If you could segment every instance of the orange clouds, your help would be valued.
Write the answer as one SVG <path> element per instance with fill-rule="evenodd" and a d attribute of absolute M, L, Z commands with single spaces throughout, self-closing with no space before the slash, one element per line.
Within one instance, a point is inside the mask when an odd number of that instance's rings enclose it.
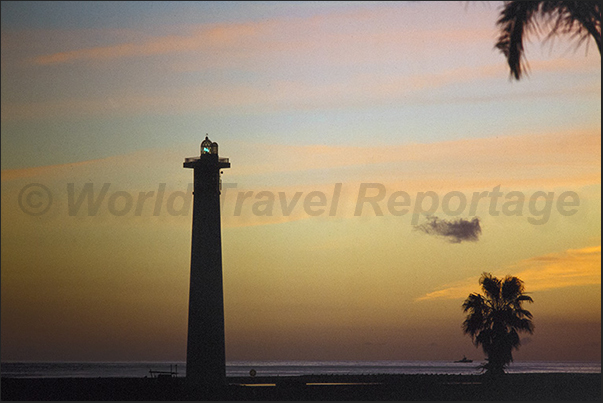
<path fill-rule="evenodd" d="M 93 33 L 98 38 L 107 37 L 105 46 L 85 47 L 84 42 L 77 48 L 79 31 L 72 32 L 69 40 L 63 31 L 57 43 L 68 43 L 67 50 L 30 57 L 28 62 L 44 69 L 52 65 L 65 69 L 76 62 L 91 65 L 108 62 L 118 72 L 133 58 L 157 56 L 148 67 L 174 78 L 171 85 L 153 92 L 139 88 L 99 97 L 79 95 L 66 100 L 2 101 L 2 121 L 39 118 L 85 116 L 106 114 L 117 115 L 140 113 L 185 113 L 237 108 L 271 113 L 277 110 L 317 110 L 324 108 L 372 107 L 394 103 L 450 103 L 501 100 L 510 94 L 450 95 L 433 97 L 424 91 L 491 79 L 504 79 L 507 74 L 504 61 L 490 58 L 494 25 L 478 23 L 469 29 L 444 18 L 447 8 L 455 9 L 457 5 L 441 4 L 442 14 L 434 14 L 426 26 L 419 24 L 425 12 L 411 5 L 383 5 L 369 10 L 339 11 L 303 18 L 276 18 L 244 23 L 221 23 L 182 27 L 176 36 L 170 26 L 170 34 L 161 35 L 162 26 L 155 37 L 131 30 L 120 34 L 112 30 Z M 253 81 L 233 80 L 180 87 L 178 80 L 183 72 L 212 72 L 216 70 L 234 70 L 241 76 L 251 75 L 270 76 Z M 592 57 L 584 60 L 546 61 L 533 60 L 532 67 L 536 70 L 571 72 L 598 69 L 600 62 Z M 577 89 L 564 88 L 537 92 L 539 96 L 561 96 Z M 21 36 L 11 35 L 3 40 L 13 47 L 17 41 L 29 38 L 26 33 Z M 471 10 L 472 16 L 493 18 L 494 12 Z M 577 91 L 593 94 L 593 87 L 587 83 Z M 535 96 L 533 92 L 510 95 L 519 97 Z M 477 57 L 478 63 L 465 63 L 465 58 Z M 469 12 L 458 7 L 460 14 Z"/>
<path fill-rule="evenodd" d="M 429 72 L 379 75 L 366 73 L 349 73 L 345 80 L 311 81 L 300 79 L 270 79 L 262 85 L 239 83 L 213 83 L 209 85 L 188 86 L 184 91 L 176 92 L 173 87 L 159 93 L 149 94 L 138 93 L 139 89 L 127 94 L 122 93 L 104 97 L 80 97 L 64 100 L 25 102 L 2 102 L 2 121 L 9 121 L 56 117 L 67 118 L 104 115 L 111 116 L 138 114 L 179 114 L 237 110 L 257 113 L 293 110 L 347 109 L 360 107 L 371 108 L 394 104 L 402 105 L 449 104 L 510 101 L 533 98 L 538 99 L 576 95 L 590 97 L 600 93 L 600 85 L 593 85 L 532 91 L 525 93 L 485 93 L 478 95 L 453 95 L 425 97 L 424 91 L 442 89 L 455 84 L 463 84 L 490 79 L 498 79 L 506 75 L 504 65 L 488 65 L 467 68 L 449 69 L 436 72 Z M 173 68 L 180 72 L 198 68 L 204 62 L 194 62 L 194 67 L 175 61 Z M 242 68 L 246 67 L 237 60 L 234 64 Z M 562 72 L 566 65 L 560 64 Z"/>
<path fill-rule="evenodd" d="M 357 182 L 387 182 L 393 184 L 403 179 L 391 172 L 404 171 L 403 183 L 426 186 L 425 190 L 446 186 L 455 190 L 485 186 L 491 187 L 501 183 L 505 186 L 551 186 L 582 185 L 600 183 L 600 134 L 595 131 L 577 131 L 542 134 L 503 136 L 475 139 L 467 139 L 426 144 L 405 144 L 382 146 L 326 146 L 322 145 L 300 146 L 253 144 L 242 146 L 253 159 L 243 162 L 244 170 L 233 169 L 232 174 L 240 178 L 270 173 L 304 171 L 360 166 L 365 168 L 352 176 L 338 177 L 336 181 Z"/>
<path fill-rule="evenodd" d="M 178 36 L 172 35 L 153 38 L 141 43 L 126 43 L 110 46 L 88 48 L 39 56 L 33 59 L 34 64 L 47 65 L 89 60 L 108 60 L 126 57 L 135 57 L 204 50 L 223 47 L 235 44 L 243 38 L 254 34 L 256 30 L 255 24 L 231 24 L 204 27 L 187 35 Z"/>
<path fill-rule="evenodd" d="M 581 130 L 581 131 L 518 135 L 458 140 L 420 144 L 414 143 L 387 145 L 345 146 L 317 145 L 301 146 L 230 141 L 227 154 L 237 162 L 224 178 L 225 182 L 231 182 L 234 177 L 240 182 L 244 179 L 273 174 L 327 170 L 349 167 L 367 168 L 344 177 L 330 175 L 327 185 L 344 180 L 356 183 L 381 180 L 396 181 L 397 176 L 391 170 L 373 169 L 394 164 L 420 164 L 423 168 L 404 171 L 404 182 L 421 181 L 437 183 L 442 180 L 449 182 L 455 178 L 463 183 L 463 177 L 467 176 L 467 181 L 480 182 L 492 186 L 503 180 L 509 185 L 517 184 L 529 186 L 543 185 L 543 181 L 557 186 L 572 185 L 584 185 L 600 183 L 601 145 L 601 135 L 598 131 Z M 101 159 L 50 166 L 20 169 L 2 170 L 2 181 L 43 175 L 60 178 L 62 172 L 68 172 L 73 177 L 72 168 L 79 165 L 102 164 L 117 165 L 134 171 L 143 162 L 150 160 L 165 161 L 167 156 L 175 161 L 182 159 L 187 155 L 180 155 L 174 150 L 151 149 Z M 314 176 L 303 181 L 298 185 L 313 186 L 317 184 Z M 552 168 L 558 170 L 554 176 L 549 173 Z M 180 162 L 167 162 L 174 166 Z M 451 186 L 458 186 L 459 182 L 453 182 Z"/>
<path fill-rule="evenodd" d="M 409 192 L 411 205 L 417 202 L 417 192 L 435 191 L 440 192 L 458 191 L 467 193 L 467 200 L 471 200 L 471 191 L 492 191 L 495 186 L 501 185 L 504 193 L 537 189 L 548 191 L 567 190 L 600 183 L 600 134 L 587 131 L 458 140 L 425 144 L 404 144 L 384 146 L 273 145 L 230 141 L 227 155 L 233 159 L 233 167 L 223 175 L 223 224 L 228 227 L 275 224 L 309 218 L 303 203 L 311 192 L 321 192 L 328 201 L 321 218 L 338 217 L 353 217 L 359 196 L 360 183 L 376 183 L 385 187 L 386 195 L 379 203 L 385 215 L 389 215 L 388 198 L 397 191 Z M 185 155 L 173 150 L 152 149 L 108 158 L 60 165 L 2 171 L 2 184 L 21 179 L 28 179 L 48 184 L 51 180 L 63 193 L 67 182 L 79 184 L 92 182 L 98 190 L 107 182 L 112 182 L 112 190 L 126 190 L 135 196 L 141 191 L 156 191 L 159 183 L 166 183 L 168 192 L 185 191 L 192 178 L 191 173 L 182 171 L 181 163 Z M 330 206 L 334 198 L 334 185 L 341 182 L 336 213 L 329 215 Z M 283 214 L 282 203 L 288 206 L 299 191 L 302 196 L 289 214 Z M 18 183 L 3 192 L 8 197 L 12 191 L 18 192 Z M 362 211 L 372 215 L 371 205 L 366 205 Z M 242 198 L 246 192 L 251 192 L 248 197 Z"/>
<path fill-rule="evenodd" d="M 483 8 L 464 8 L 454 3 L 418 4 L 384 4 L 351 10 L 344 6 L 337 6 L 309 17 L 278 17 L 242 23 L 219 23 L 190 26 L 157 26 L 152 37 L 144 30 L 49 31 L 46 36 L 52 37 L 53 53 L 39 54 L 45 46 L 39 45 L 41 33 L 3 33 L 3 49 L 30 48 L 34 55 L 20 61 L 4 58 L 9 66 L 19 66 L 11 73 L 17 75 L 33 66 L 41 71 L 66 72 L 79 62 L 85 67 L 110 68 L 119 76 L 131 60 L 155 56 L 145 67 L 170 79 L 166 87 L 127 88 L 98 96 L 79 92 L 74 97 L 27 99 L 2 99 L 2 121 L 42 118 L 166 113 L 173 114 L 241 109 L 245 112 L 273 112 L 277 110 L 317 110 L 328 108 L 376 107 L 390 105 L 501 101 L 508 98 L 541 96 L 556 97 L 578 93 L 596 96 L 596 83 L 586 82 L 570 87 L 566 85 L 553 89 L 515 93 L 487 92 L 448 92 L 449 86 L 504 79 L 507 75 L 505 63 L 492 50 L 496 11 Z M 539 60 L 531 56 L 531 66 L 535 70 L 569 73 L 600 70 L 599 58 L 572 58 L 565 55 L 562 60 Z M 236 72 L 237 79 L 218 80 L 181 85 L 182 73 L 213 73 L 218 70 Z M 446 94 L 430 94 L 430 89 L 446 89 Z M 458 12 L 458 21 L 449 17 L 451 12 Z"/>
<path fill-rule="evenodd" d="M 95 164 L 103 160 L 87 160 L 89 161 L 84 161 L 65 164 L 18 169 L 9 169 L 1 171 L 1 181 L 8 181 L 27 178 L 45 177 L 55 178 L 58 176 L 63 176 L 69 172 L 72 173 L 72 169 L 87 165 Z"/>
<path fill-rule="evenodd" d="M 601 284 L 601 245 L 593 247 L 588 247 L 580 249 L 570 249 L 563 253 L 550 254 L 527 259 L 520 262 L 513 268 L 519 271 L 518 276 L 530 285 L 530 290 L 535 291 L 575 286 L 586 285 Z"/>
<path fill-rule="evenodd" d="M 167 158 L 173 160 L 169 164 L 178 167 L 182 166 L 177 161 L 182 158 L 172 150 L 160 150 L 151 148 L 120 155 L 116 155 L 104 158 L 60 164 L 18 169 L 6 169 L 1 171 L 1 181 L 5 182 L 29 178 L 34 178 L 40 180 L 67 180 L 72 181 L 85 176 L 85 181 L 111 181 L 117 179 L 123 180 L 123 169 L 134 170 L 138 167 L 143 173 L 155 167 L 158 163 L 150 163 L 150 161 L 163 161 Z"/>
<path fill-rule="evenodd" d="M 523 260 L 514 265 L 509 267 L 510 274 L 523 280 L 528 292 L 587 285 L 601 285 L 601 245 L 597 246 L 578 249 L 570 249 L 564 252 L 544 255 Z M 464 299 L 471 293 L 480 291 L 478 284 L 479 275 L 449 285 L 420 297 L 415 300 L 420 301 L 439 299 Z M 504 277 L 505 274 L 499 274 L 498 277 Z"/>
<path fill-rule="evenodd" d="M 257 56 L 257 52 L 265 54 L 300 53 L 310 56 L 314 52 L 330 49 L 323 55 L 328 59 L 337 63 L 342 58 L 348 62 L 371 61 L 377 53 L 388 53 L 397 48 L 409 50 L 416 48 L 418 43 L 425 42 L 442 45 L 452 40 L 456 43 L 474 43 L 477 37 L 489 42 L 491 33 L 489 29 L 461 29 L 444 26 L 422 28 L 417 24 L 409 30 L 409 21 L 413 20 L 413 11 L 396 6 L 383 6 L 370 10 L 338 11 L 301 18 L 275 18 L 245 23 L 221 23 L 200 25 L 180 35 L 161 35 L 144 40 L 125 42 L 109 46 L 98 46 L 37 56 L 31 60 L 37 65 L 46 65 L 85 61 L 112 60 L 122 58 L 210 50 L 218 56 L 213 58 L 218 64 L 223 57 L 232 58 L 234 50 L 248 57 Z M 349 50 L 357 50 L 353 55 Z"/>

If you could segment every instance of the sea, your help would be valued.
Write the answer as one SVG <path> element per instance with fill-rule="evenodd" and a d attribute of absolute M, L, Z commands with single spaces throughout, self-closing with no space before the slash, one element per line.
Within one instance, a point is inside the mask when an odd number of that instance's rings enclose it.
<path fill-rule="evenodd" d="M 480 366 L 481 362 L 471 362 L 459 363 L 451 361 L 227 361 L 226 368 L 226 376 L 249 376 L 253 372 L 258 376 L 340 375 L 401 374 L 481 374 Z M 157 375 L 157 371 L 171 373 L 175 376 L 186 376 L 186 362 L 2 362 L 0 370 L 2 377 L 22 378 L 69 377 L 151 377 Z M 513 362 L 507 369 L 507 373 L 601 373 L 601 362 Z"/>

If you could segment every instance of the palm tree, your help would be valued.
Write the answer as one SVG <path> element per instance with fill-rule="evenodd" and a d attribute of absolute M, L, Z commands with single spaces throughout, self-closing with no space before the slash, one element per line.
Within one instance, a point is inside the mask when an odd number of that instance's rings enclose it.
<path fill-rule="evenodd" d="M 502 10 L 497 23 L 500 29 L 500 34 L 496 46 L 506 57 L 513 78 L 519 81 L 526 69 L 523 42 L 528 33 L 540 32 L 542 22 L 550 30 L 546 38 L 549 39 L 558 34 L 569 34 L 578 38 L 578 46 L 592 35 L 601 55 L 601 12 L 599 2 L 573 1 L 504 1 Z"/>
<path fill-rule="evenodd" d="M 462 326 L 464 333 L 470 335 L 477 348 L 480 344 L 487 355 L 488 363 L 482 366 L 486 373 L 494 375 L 503 374 L 506 366 L 513 361 L 512 350 L 520 348 L 519 332 L 533 333 L 534 326 L 531 320 L 532 314 L 521 307 L 524 301 L 533 302 L 532 298 L 524 294 L 524 288 L 523 281 L 516 277 L 507 276 L 502 280 L 494 277 L 489 273 L 483 273 L 479 281 L 485 296 L 473 293 L 464 301 L 462 307 L 467 316 Z"/>

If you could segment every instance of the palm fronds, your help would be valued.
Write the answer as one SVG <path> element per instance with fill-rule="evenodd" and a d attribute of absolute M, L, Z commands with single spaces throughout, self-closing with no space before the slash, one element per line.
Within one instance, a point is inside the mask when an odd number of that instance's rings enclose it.
<path fill-rule="evenodd" d="M 470 335 L 474 344 L 481 347 L 488 357 L 488 363 L 483 366 L 489 374 L 497 374 L 504 373 L 504 367 L 513 361 L 512 350 L 519 348 L 520 344 L 519 332 L 533 333 L 532 314 L 521 305 L 525 302 L 533 302 L 532 298 L 524 294 L 524 286 L 523 281 L 516 277 L 508 276 L 500 280 L 489 273 L 483 273 L 479 281 L 485 295 L 471 293 L 462 305 L 462 309 L 467 315 L 462 327 L 464 333 Z"/>
<path fill-rule="evenodd" d="M 539 33 L 546 27 L 549 31 L 546 40 L 560 34 L 569 35 L 577 39 L 577 46 L 579 46 L 591 37 L 595 40 L 600 54 L 601 52 L 601 14 L 599 2 L 569 1 L 504 1 L 502 10 L 497 23 L 501 32 L 495 46 L 506 56 L 512 78 L 520 80 L 528 68 L 525 56 L 524 42 L 529 34 Z"/>

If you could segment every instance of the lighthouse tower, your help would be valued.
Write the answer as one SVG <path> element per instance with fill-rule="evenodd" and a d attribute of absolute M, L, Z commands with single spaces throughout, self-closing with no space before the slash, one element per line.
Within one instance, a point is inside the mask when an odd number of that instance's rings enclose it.
<path fill-rule="evenodd" d="M 229 158 L 218 158 L 218 144 L 206 137 L 202 143 L 199 157 L 185 158 L 183 166 L 194 170 L 193 214 L 190 281 L 186 374 L 186 383 L 194 390 L 201 392 L 219 389 L 225 387 L 225 341 L 221 241 L 220 194 L 220 179 L 221 169 L 230 168 Z"/>

